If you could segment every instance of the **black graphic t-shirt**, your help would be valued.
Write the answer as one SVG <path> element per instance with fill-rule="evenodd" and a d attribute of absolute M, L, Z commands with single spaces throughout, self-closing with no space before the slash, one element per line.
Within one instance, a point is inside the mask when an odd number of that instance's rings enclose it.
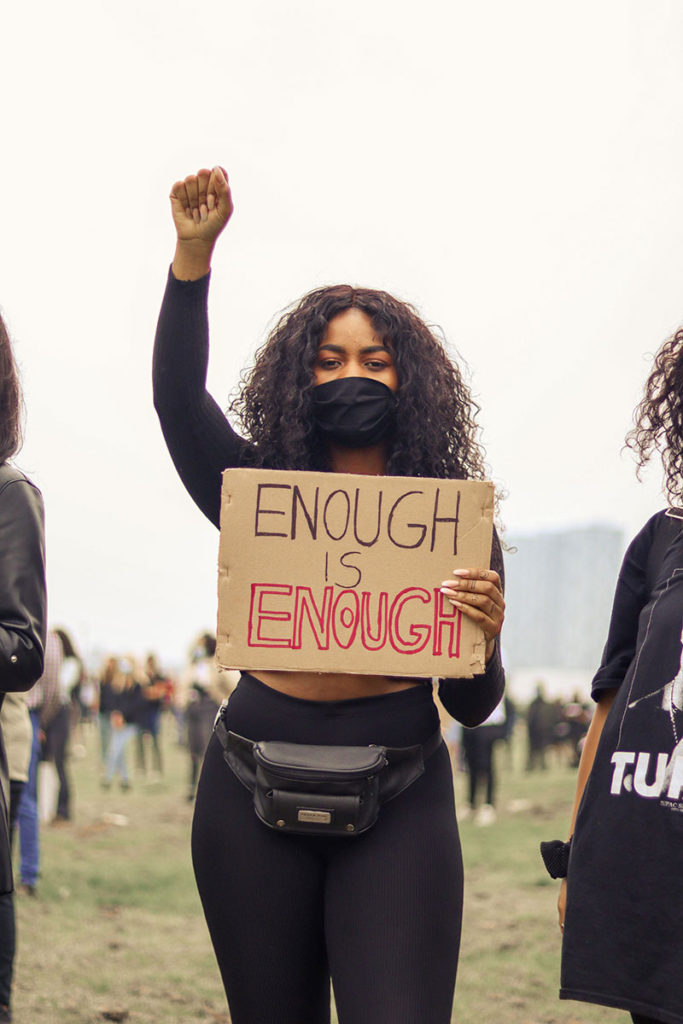
<path fill-rule="evenodd" d="M 628 549 L 620 572 L 603 660 L 593 682 L 594 698 L 605 688 L 619 688 L 606 721 L 578 815 L 570 860 L 562 960 L 561 996 L 635 1011 L 671 1024 L 683 1024 L 683 521 L 662 511 L 650 519 Z"/>

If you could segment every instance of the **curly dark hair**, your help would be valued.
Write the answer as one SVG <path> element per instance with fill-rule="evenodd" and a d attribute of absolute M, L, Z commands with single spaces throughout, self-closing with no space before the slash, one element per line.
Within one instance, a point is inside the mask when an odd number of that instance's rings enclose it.
<path fill-rule="evenodd" d="M 679 328 L 676 333 L 666 340 L 655 355 L 654 365 L 645 385 L 643 398 L 634 411 L 634 427 L 627 435 L 625 445 L 636 453 L 637 473 L 639 478 L 644 467 L 655 452 L 661 456 L 665 473 L 665 490 L 671 504 L 683 505 L 683 328 Z"/>
<path fill-rule="evenodd" d="M 265 468 L 320 470 L 329 469 L 325 447 L 314 429 L 312 403 L 314 368 L 319 346 L 332 318 L 354 307 L 367 315 L 385 344 L 391 348 L 398 377 L 396 429 L 390 444 L 387 474 L 462 479 L 481 479 L 485 477 L 484 452 L 478 440 L 477 405 L 459 367 L 451 361 L 435 332 L 421 320 L 414 308 L 383 291 L 340 285 L 315 289 L 283 312 L 261 349 L 257 352 L 253 368 L 244 375 L 240 392 L 229 407 L 254 445 L 251 464 Z"/>
<path fill-rule="evenodd" d="M 0 316 L 0 464 L 16 455 L 21 447 L 22 441 L 21 421 L 23 409 L 23 400 L 16 363 L 14 357 L 10 338 L 2 316 Z"/>

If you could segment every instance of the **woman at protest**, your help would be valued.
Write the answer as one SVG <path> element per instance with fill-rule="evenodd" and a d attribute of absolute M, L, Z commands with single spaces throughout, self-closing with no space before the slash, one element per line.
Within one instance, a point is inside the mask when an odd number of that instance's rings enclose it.
<path fill-rule="evenodd" d="M 102 788 L 109 789 L 116 774 L 120 779 L 121 788 L 125 791 L 130 788 L 130 781 L 127 758 L 127 748 L 137 734 L 140 721 L 144 712 L 144 697 L 141 682 L 141 674 L 136 668 L 133 657 L 119 659 L 117 672 L 112 681 L 112 709 L 110 714 L 111 728 L 105 773 L 101 781 Z"/>
<path fill-rule="evenodd" d="M 662 454 L 669 507 L 654 515 L 630 544 L 619 573 L 606 647 L 591 689 L 597 706 L 582 750 L 569 841 L 543 844 L 544 859 L 552 876 L 562 878 L 558 908 L 563 935 L 561 996 L 629 1010 L 636 1024 L 683 1022 L 683 989 L 680 972 L 683 961 L 680 885 L 683 865 L 683 509 L 683 455 L 683 328 L 659 350 L 626 444 L 636 452 L 640 471 L 655 452 Z"/>
<path fill-rule="evenodd" d="M 98 714 L 98 722 L 100 741 L 100 759 L 103 771 L 106 771 L 107 760 L 112 730 L 111 715 L 115 708 L 115 698 L 116 694 L 114 683 L 119 672 L 118 658 L 108 655 L 99 673 L 97 702 Z"/>
<path fill-rule="evenodd" d="M 67 768 L 72 727 L 73 691 L 79 684 L 83 676 L 83 666 L 70 636 L 62 627 L 54 630 L 61 649 L 61 658 L 59 674 L 59 708 L 45 729 L 44 758 L 54 762 L 59 784 L 56 811 L 52 824 L 68 822 L 72 815 L 71 785 Z"/>
<path fill-rule="evenodd" d="M 0 708 L 6 693 L 27 691 L 42 674 L 46 626 L 46 597 L 44 555 L 43 505 L 41 494 L 28 478 L 9 463 L 21 447 L 21 391 L 9 335 L 0 316 L 0 488 Z M 11 1021 L 10 1001 L 15 945 L 15 932 L 9 830 L 10 809 L 7 802 L 9 790 L 7 762 L 2 735 L 0 731 L 0 1021 Z"/>
<path fill-rule="evenodd" d="M 216 715 L 222 702 L 230 695 L 240 676 L 235 672 L 219 672 L 216 661 L 216 637 L 209 633 L 202 633 L 196 640 L 190 651 L 187 665 L 179 680 L 179 698 L 182 702 L 186 729 L 185 737 L 190 759 L 189 782 L 187 797 L 188 801 L 194 801 L 202 761 L 213 731 Z"/>
<path fill-rule="evenodd" d="M 151 652 L 145 660 L 144 675 L 142 686 L 144 701 L 143 709 L 136 739 L 137 745 L 137 768 L 145 776 L 146 770 L 145 737 L 149 737 L 151 748 L 151 778 L 158 781 L 163 773 L 163 763 L 160 739 L 161 716 L 169 684 L 160 667 L 156 656 Z"/>
<path fill-rule="evenodd" d="M 442 742 L 431 686 L 418 679 L 308 672 L 262 671 L 257 666 L 241 676 L 208 747 L 197 792 L 193 832 L 193 858 L 199 890 L 235 1024 L 322 1024 L 330 1019 L 330 975 L 340 1022 L 387 1020 L 447 1024 L 450 1020 L 459 946 L 462 899 L 462 865 L 448 752 Z M 272 331 L 233 407 L 248 439 L 239 438 L 205 388 L 208 354 L 207 294 L 212 251 L 233 210 L 226 174 L 218 167 L 178 181 L 170 195 L 178 242 L 157 330 L 154 359 L 155 403 L 171 455 L 185 486 L 206 516 L 218 527 L 222 470 L 235 466 L 466 479 L 484 477 L 470 392 L 440 343 L 412 308 L 383 292 L 340 286 L 316 289 L 286 312 Z M 254 740 L 360 747 L 376 744 L 423 751 L 424 773 L 383 806 L 376 825 L 353 838 L 279 834 L 257 819 L 251 794 L 225 762 L 223 745 L 229 732 Z M 473 678 L 440 680 L 440 697 L 449 711 L 468 727 L 483 721 L 500 699 L 504 685 L 498 638 L 504 615 L 501 551 L 495 539 L 491 566 L 459 570 L 444 590 L 459 609 L 482 627 L 486 640 L 486 672 Z"/>

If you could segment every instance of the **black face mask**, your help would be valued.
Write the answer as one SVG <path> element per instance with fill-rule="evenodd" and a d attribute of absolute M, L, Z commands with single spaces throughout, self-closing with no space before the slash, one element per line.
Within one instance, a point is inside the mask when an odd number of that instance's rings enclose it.
<path fill-rule="evenodd" d="M 328 440 L 347 447 L 360 448 L 375 444 L 384 439 L 393 426 L 395 421 L 396 401 L 395 395 L 388 386 L 376 379 L 361 377 L 344 377 L 315 386 L 313 393 L 313 412 L 316 425 L 320 433 Z"/>

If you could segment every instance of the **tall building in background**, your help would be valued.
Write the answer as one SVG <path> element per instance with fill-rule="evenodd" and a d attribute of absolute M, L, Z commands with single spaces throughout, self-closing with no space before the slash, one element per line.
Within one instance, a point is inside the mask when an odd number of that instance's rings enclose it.
<path fill-rule="evenodd" d="M 548 669 L 578 671 L 577 679 L 593 674 L 599 664 L 607 632 L 616 581 L 624 550 L 623 533 L 614 526 L 595 525 L 563 530 L 506 536 L 506 543 L 517 550 L 505 554 L 506 582 L 506 616 L 503 638 L 506 666 L 513 679 L 516 672 L 530 669 L 541 675 Z"/>

